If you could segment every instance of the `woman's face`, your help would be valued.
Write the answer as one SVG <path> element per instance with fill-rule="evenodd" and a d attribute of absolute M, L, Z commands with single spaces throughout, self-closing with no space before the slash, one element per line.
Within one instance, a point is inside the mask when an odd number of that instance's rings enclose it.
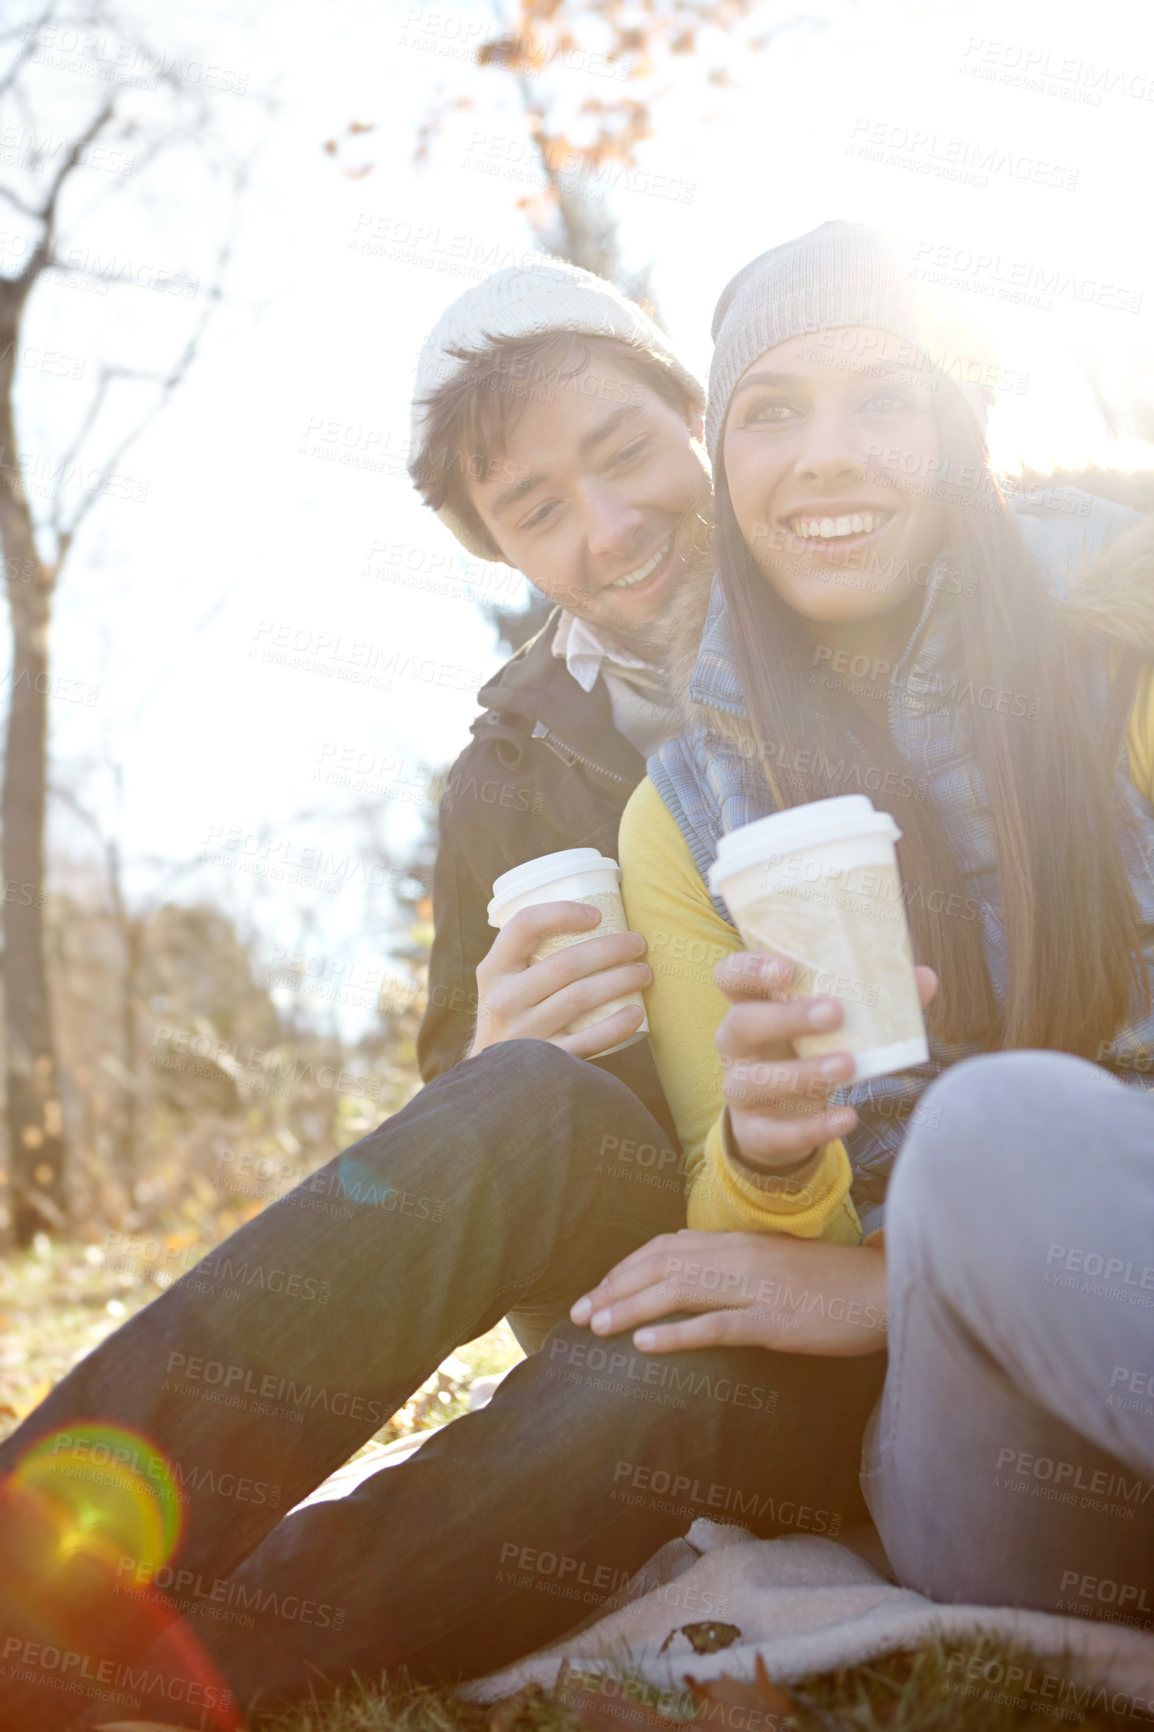
<path fill-rule="evenodd" d="M 925 573 L 945 540 L 945 509 L 938 499 L 939 445 L 929 378 L 908 361 L 912 345 L 889 333 L 854 326 L 795 337 L 762 354 L 741 377 L 731 399 L 723 439 L 724 468 L 736 518 L 748 548 L 780 598 L 808 621 L 831 623 L 875 618 L 925 594 Z"/>

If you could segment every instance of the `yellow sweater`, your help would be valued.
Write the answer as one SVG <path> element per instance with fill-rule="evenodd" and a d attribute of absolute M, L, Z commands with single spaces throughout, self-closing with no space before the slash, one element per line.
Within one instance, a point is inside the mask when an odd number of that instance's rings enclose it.
<path fill-rule="evenodd" d="M 712 978 L 717 961 L 742 947 L 737 931 L 719 916 L 681 832 L 648 777 L 636 790 L 624 812 L 619 836 L 623 894 L 629 927 L 645 936 L 655 980 L 645 995 L 654 1058 L 687 1159 L 689 1225 L 693 1228 L 774 1231 L 842 1243 L 858 1243 L 862 1233 L 849 1194 L 852 1168 L 840 1141 L 825 1146 L 802 1186 L 764 1187 L 728 1160 L 722 1135 L 723 1078 L 713 1038 L 730 1005 Z M 1134 785 L 1154 804 L 1154 669 L 1143 674 L 1129 722 L 1126 742 Z"/>

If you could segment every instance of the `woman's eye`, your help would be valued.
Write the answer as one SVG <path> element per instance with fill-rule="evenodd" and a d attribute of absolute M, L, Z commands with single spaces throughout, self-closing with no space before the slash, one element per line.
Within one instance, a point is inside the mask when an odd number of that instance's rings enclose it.
<path fill-rule="evenodd" d="M 909 396 L 901 391 L 884 391 L 876 394 L 868 400 L 864 407 L 868 410 L 883 412 L 908 411 L 915 406 Z"/>
<path fill-rule="evenodd" d="M 779 424 L 792 417 L 796 413 L 791 406 L 776 400 L 760 400 L 753 403 L 746 412 L 743 421 L 744 426 L 760 424 Z"/>

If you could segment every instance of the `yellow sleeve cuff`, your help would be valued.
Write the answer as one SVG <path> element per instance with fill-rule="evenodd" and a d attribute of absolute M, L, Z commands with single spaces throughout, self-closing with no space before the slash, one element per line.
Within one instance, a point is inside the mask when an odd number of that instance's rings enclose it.
<path fill-rule="evenodd" d="M 727 1158 L 724 1147 L 723 1116 L 717 1117 L 708 1133 L 701 1163 L 691 1183 L 687 1213 L 688 1227 L 698 1230 L 777 1231 L 800 1237 L 854 1245 L 861 1243 L 861 1226 L 849 1196 L 852 1174 L 846 1150 L 839 1140 L 825 1145 L 814 1171 L 803 1186 L 777 1191 L 763 1189 L 752 1176 L 746 1175 Z"/>

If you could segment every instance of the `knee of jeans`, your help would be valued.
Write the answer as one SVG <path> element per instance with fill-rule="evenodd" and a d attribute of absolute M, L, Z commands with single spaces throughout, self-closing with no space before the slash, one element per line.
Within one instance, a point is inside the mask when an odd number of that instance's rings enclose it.
<path fill-rule="evenodd" d="M 992 1210 L 1002 1219 L 1042 1187 L 1053 1184 L 1061 1160 L 1078 1157 L 1080 1141 L 1062 1134 L 1092 1109 L 1111 1080 L 1097 1066 L 1066 1054 L 1041 1051 L 1014 1051 L 971 1058 L 949 1069 L 925 1092 L 917 1123 L 909 1133 L 896 1163 L 887 1198 L 887 1224 L 894 1229 L 909 1229 L 933 1237 L 937 1244 L 957 1243 L 979 1231 Z"/>
<path fill-rule="evenodd" d="M 554 1099 L 579 1085 L 595 1067 L 547 1041 L 536 1039 L 513 1039 L 496 1043 L 468 1061 L 469 1072 L 475 1077 L 486 1076 L 494 1087 L 524 1089 L 528 1088 Z"/>

